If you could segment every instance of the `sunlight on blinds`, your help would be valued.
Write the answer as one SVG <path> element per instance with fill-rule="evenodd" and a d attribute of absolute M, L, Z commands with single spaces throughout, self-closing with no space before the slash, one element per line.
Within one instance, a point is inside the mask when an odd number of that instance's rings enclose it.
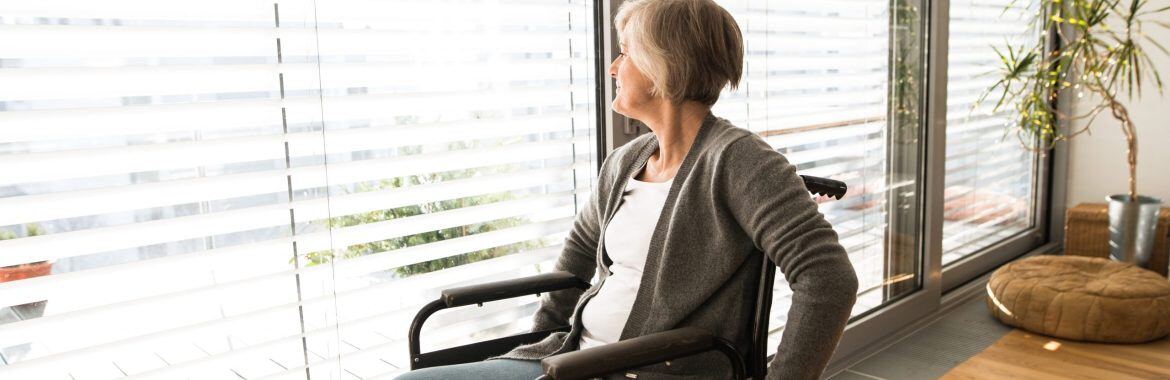
<path fill-rule="evenodd" d="M 592 2 L 456 1 L 210 1 L 187 5 L 144 1 L 92 2 L 51 0 L 0 5 L 0 210 L 0 378 L 341 378 L 391 376 L 407 367 L 403 336 L 412 314 L 441 288 L 532 273 L 548 264 L 592 183 L 596 166 Z M 434 344 L 446 345 L 521 328 L 536 298 L 491 305 L 479 315 L 441 315 L 432 322 Z"/>
<path fill-rule="evenodd" d="M 744 34 L 746 43 L 745 76 L 738 91 L 724 93 L 713 111 L 738 126 L 758 133 L 797 167 L 800 173 L 831 178 L 846 182 L 851 190 L 843 200 L 820 204 L 820 210 L 833 225 L 858 271 L 861 293 L 854 315 L 876 307 L 885 301 L 880 290 L 888 278 L 882 270 L 886 267 L 887 198 L 893 188 L 887 171 L 888 139 L 887 116 L 889 110 L 891 39 L 891 2 L 855 0 L 806 2 L 741 1 L 719 1 L 734 15 Z M 778 276 L 773 301 L 770 350 L 774 350 L 779 341 L 791 302 L 792 292 L 783 276 Z M 901 77 L 921 74 L 912 70 L 893 74 Z M 920 45 L 916 42 L 907 40 L 912 50 Z M 913 188 L 914 180 L 901 184 Z"/>
<path fill-rule="evenodd" d="M 401 1 L 393 2 L 348 0 L 317 2 L 325 153 L 327 158 L 328 214 L 304 219 L 328 226 L 329 245 L 299 246 L 299 256 L 310 268 L 331 267 L 334 272 L 333 294 L 322 294 L 336 305 L 337 353 L 309 359 L 309 368 L 334 367 L 361 378 L 397 373 L 409 367 L 405 333 L 413 315 L 445 288 L 518 277 L 549 270 L 577 212 L 592 189 L 597 165 L 593 19 L 593 2 L 482 1 L 476 2 Z M 437 314 L 424 325 L 423 351 L 528 331 L 538 298 L 527 297 Z"/>
<path fill-rule="evenodd" d="M 995 82 L 1001 64 L 993 46 L 1003 46 L 1007 41 L 1016 46 L 1028 40 L 1039 38 L 1039 31 L 1029 26 L 1029 16 L 1038 13 L 1038 5 L 1033 2 L 1014 2 L 1014 8 L 1004 10 L 1012 0 L 964 0 L 951 2 L 949 67 L 948 71 L 947 144 L 943 239 L 944 265 L 970 255 L 1033 226 L 1037 170 L 1036 155 L 1023 147 L 1018 139 L 1004 129 L 1014 120 L 1014 107 L 1002 107 L 997 113 L 992 110 L 997 99 L 995 95 L 976 107 L 980 95 Z"/>

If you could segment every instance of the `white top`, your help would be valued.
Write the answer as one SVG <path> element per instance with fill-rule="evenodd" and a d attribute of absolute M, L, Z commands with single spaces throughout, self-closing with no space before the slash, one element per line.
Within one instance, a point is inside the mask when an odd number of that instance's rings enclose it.
<path fill-rule="evenodd" d="M 673 180 L 661 183 L 645 182 L 630 178 L 624 191 L 621 204 L 606 228 L 604 247 L 613 263 L 609 267 L 611 274 L 595 296 L 591 298 L 582 311 L 581 319 L 584 329 L 581 335 L 580 344 L 581 349 L 617 342 L 623 330 L 638 292 L 652 236 Z"/>

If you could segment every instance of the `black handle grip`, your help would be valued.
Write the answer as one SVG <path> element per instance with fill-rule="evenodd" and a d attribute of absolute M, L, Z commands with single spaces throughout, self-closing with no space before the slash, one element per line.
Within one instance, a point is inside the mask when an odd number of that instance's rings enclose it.
<path fill-rule="evenodd" d="M 804 181 L 806 187 L 810 193 L 832 197 L 839 200 L 847 193 L 847 186 L 844 182 L 820 177 L 805 175 L 799 175 Z"/>

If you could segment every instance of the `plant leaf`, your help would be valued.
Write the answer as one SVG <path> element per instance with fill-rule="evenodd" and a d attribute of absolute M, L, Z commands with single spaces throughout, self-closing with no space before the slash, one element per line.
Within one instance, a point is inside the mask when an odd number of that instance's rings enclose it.
<path fill-rule="evenodd" d="M 1160 13 L 1165 11 L 1170 10 L 1170 6 L 1166 6 L 1155 10 L 1141 12 L 1140 15 L 1147 15 Z"/>
<path fill-rule="evenodd" d="M 1144 50 L 1138 50 L 1140 61 L 1144 62 L 1148 70 L 1147 74 L 1153 77 L 1155 81 L 1155 85 L 1158 92 L 1160 95 L 1162 93 L 1163 85 L 1161 78 L 1156 66 L 1151 58 Z"/>
<path fill-rule="evenodd" d="M 1170 50 L 1169 50 L 1154 39 L 1147 36 L 1147 41 L 1157 48 L 1162 52 L 1167 55 L 1170 56 Z"/>
<path fill-rule="evenodd" d="M 999 16 L 999 17 L 1003 17 L 1010 9 L 1014 8 L 1014 7 L 1018 0 L 1012 0 L 1005 6 L 1004 7 Z"/>
<path fill-rule="evenodd" d="M 1140 98 L 1141 87 L 1142 83 L 1141 82 L 1142 75 L 1141 68 L 1141 61 L 1139 56 L 1137 55 L 1140 51 L 1135 49 L 1132 52 L 1133 55 L 1130 68 L 1130 76 L 1136 79 L 1136 88 Z M 1132 97 L 1132 93 L 1135 88 L 1131 87 L 1130 92 Z"/>

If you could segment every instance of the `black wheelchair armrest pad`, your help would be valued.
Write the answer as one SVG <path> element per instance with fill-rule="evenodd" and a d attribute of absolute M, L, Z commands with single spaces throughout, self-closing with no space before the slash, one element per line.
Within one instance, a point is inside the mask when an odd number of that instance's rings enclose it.
<path fill-rule="evenodd" d="M 715 349 L 715 339 L 710 333 L 697 328 L 685 327 L 621 341 L 597 347 L 560 354 L 543 359 L 541 363 L 545 374 L 554 379 L 561 380 L 588 379 L 624 370 L 667 361 Z"/>
<path fill-rule="evenodd" d="M 567 272 L 559 271 L 550 273 L 501 281 L 447 289 L 442 291 L 441 298 L 448 307 L 455 307 L 517 297 L 523 295 L 534 294 L 573 288 L 585 289 L 589 287 L 588 283 Z"/>

